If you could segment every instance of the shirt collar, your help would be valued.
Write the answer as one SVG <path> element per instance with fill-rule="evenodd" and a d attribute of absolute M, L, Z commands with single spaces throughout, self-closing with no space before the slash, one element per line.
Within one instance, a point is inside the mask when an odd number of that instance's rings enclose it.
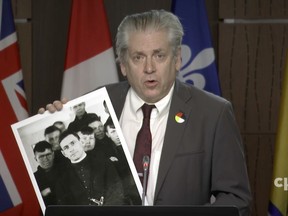
<path fill-rule="evenodd" d="M 137 94 L 133 88 L 131 87 L 128 92 L 128 96 L 130 101 L 131 107 L 131 111 L 132 109 L 133 113 L 137 113 L 141 108 L 144 103 L 147 103 L 141 99 Z M 160 114 L 169 109 L 169 105 L 170 105 L 175 83 L 174 83 L 171 88 L 167 95 L 159 101 L 154 104 L 155 105 L 157 109 L 157 113 Z M 150 114 L 153 115 L 153 114 L 154 113 Z M 151 117 L 153 117 L 152 115 Z"/>

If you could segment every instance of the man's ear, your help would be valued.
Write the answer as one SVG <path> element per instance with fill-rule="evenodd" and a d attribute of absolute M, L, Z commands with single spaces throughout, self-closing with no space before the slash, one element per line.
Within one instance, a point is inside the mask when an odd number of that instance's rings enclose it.
<path fill-rule="evenodd" d="M 181 48 L 180 46 L 177 50 L 177 52 L 175 58 L 175 65 L 176 71 L 180 71 L 182 64 Z"/>
<path fill-rule="evenodd" d="M 119 65 L 120 65 L 121 72 L 124 77 L 126 77 L 127 73 L 126 72 L 126 67 L 124 63 L 120 63 Z"/>

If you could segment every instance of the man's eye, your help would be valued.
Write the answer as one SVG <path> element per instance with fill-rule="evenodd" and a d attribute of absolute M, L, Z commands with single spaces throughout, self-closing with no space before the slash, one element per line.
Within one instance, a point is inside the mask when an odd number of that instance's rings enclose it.
<path fill-rule="evenodd" d="M 143 58 L 143 56 L 139 55 L 135 56 L 133 58 L 134 61 L 141 61 Z"/>
<path fill-rule="evenodd" d="M 160 54 L 160 53 L 156 55 L 156 58 L 158 59 L 162 59 L 166 56 L 164 54 Z"/>

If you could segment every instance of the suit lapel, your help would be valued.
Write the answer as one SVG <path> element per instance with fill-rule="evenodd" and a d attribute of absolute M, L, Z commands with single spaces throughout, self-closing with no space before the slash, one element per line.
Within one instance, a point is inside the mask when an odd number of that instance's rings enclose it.
<path fill-rule="evenodd" d="M 158 195 L 166 176 L 169 169 L 172 163 L 178 148 L 179 148 L 188 120 L 192 108 L 185 103 L 192 97 L 185 89 L 181 84 L 176 82 L 175 89 L 172 98 L 167 124 L 164 140 L 162 152 L 160 161 L 157 181 L 154 200 Z M 185 121 L 181 123 L 174 118 L 178 114 L 184 114 L 183 119 Z"/>
<path fill-rule="evenodd" d="M 123 81 L 125 82 L 121 82 L 117 85 L 110 85 L 106 86 L 109 96 L 117 117 L 119 121 L 123 109 L 126 98 L 127 93 L 130 87 L 130 86 L 127 81 Z"/>

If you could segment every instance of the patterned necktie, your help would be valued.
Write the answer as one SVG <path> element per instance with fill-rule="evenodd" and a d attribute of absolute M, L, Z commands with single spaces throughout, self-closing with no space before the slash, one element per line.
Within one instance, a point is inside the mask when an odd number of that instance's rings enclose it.
<path fill-rule="evenodd" d="M 143 117 L 143 121 L 142 126 L 137 135 L 136 142 L 133 159 L 139 176 L 142 183 L 143 184 L 144 171 L 143 166 L 143 161 L 144 157 L 148 156 L 148 159 L 150 159 L 151 153 L 152 138 L 150 128 L 150 115 L 153 108 L 155 108 L 155 105 L 151 105 L 145 104 L 142 107 Z M 148 172 L 147 170 L 147 174 L 148 176 Z"/>

